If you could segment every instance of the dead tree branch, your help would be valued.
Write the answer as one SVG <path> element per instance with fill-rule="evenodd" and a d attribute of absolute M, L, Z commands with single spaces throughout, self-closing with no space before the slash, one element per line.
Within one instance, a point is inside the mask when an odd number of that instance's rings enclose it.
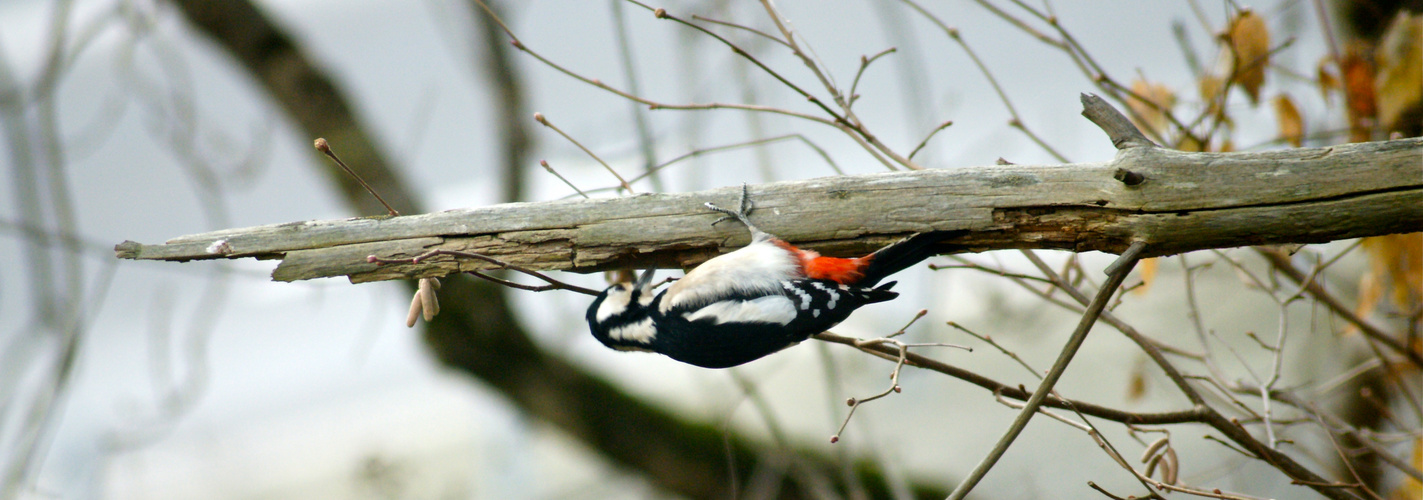
<path fill-rule="evenodd" d="M 973 251 L 1021 248 L 1121 253 L 1135 240 L 1149 244 L 1145 258 L 1204 249 L 1267 244 L 1308 243 L 1413 231 L 1423 228 L 1423 138 L 1313 148 L 1241 153 L 1188 153 L 1160 148 L 1116 125 L 1116 111 L 1095 96 L 1085 96 L 1085 114 L 1106 131 L 1121 151 L 1109 162 L 1043 166 L 1011 165 L 843 176 L 767 184 L 753 187 L 765 230 L 828 255 L 864 254 L 908 233 L 930 230 L 970 229 L 974 232 L 944 250 Z M 711 227 L 717 215 L 702 209 L 702 202 L 734 198 L 734 188 L 691 193 L 639 195 L 619 198 L 507 204 L 395 218 L 310 221 L 228 230 L 179 237 L 162 244 L 122 243 L 115 248 L 118 258 L 179 261 L 248 257 L 283 260 L 272 275 L 281 282 L 346 275 L 354 282 L 431 277 L 495 267 L 485 262 L 439 258 L 412 264 L 377 266 L 366 257 L 407 258 L 437 249 L 479 253 L 532 269 L 583 272 L 625 268 L 689 267 L 716 255 L 720 246 L 742 244 L 745 236 L 733 228 Z"/>

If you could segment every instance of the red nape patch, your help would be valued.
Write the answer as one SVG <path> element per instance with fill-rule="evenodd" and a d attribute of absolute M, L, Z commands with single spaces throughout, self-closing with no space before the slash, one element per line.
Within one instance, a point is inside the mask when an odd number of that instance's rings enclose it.
<path fill-rule="evenodd" d="M 866 257 L 849 259 L 828 257 L 816 257 L 805 262 L 804 266 L 807 277 L 813 279 L 826 279 L 845 284 L 852 284 L 863 278 L 862 270 L 868 263 L 871 257 Z"/>

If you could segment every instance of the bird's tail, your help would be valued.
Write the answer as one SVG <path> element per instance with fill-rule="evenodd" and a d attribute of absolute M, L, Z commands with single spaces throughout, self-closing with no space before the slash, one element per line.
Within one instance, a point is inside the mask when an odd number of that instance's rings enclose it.
<path fill-rule="evenodd" d="M 863 270 L 863 276 L 856 284 L 863 287 L 871 287 L 883 279 L 935 255 L 935 245 L 940 242 L 966 234 L 969 231 L 953 230 L 951 231 L 935 231 L 915 234 L 883 248 L 872 254 L 869 262 Z"/>

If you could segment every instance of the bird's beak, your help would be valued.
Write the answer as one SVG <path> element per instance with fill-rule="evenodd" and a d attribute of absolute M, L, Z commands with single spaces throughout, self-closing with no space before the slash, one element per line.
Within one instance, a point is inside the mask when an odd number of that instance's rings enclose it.
<path fill-rule="evenodd" d="M 635 283 L 635 289 L 645 291 L 651 282 L 656 270 L 655 268 L 649 268 L 651 269 L 644 270 Z"/>

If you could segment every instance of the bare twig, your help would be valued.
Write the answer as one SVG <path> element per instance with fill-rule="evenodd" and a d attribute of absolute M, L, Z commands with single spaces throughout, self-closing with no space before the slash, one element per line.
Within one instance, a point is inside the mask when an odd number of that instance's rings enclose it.
<path fill-rule="evenodd" d="M 846 99 L 846 106 L 851 108 L 858 99 L 857 89 L 861 78 L 871 63 L 884 56 L 896 52 L 896 48 L 891 47 L 871 56 L 862 56 L 860 64 L 852 83 L 849 93 L 849 95 Z"/>
<path fill-rule="evenodd" d="M 908 156 L 911 159 L 921 150 L 925 147 L 930 140 L 939 132 L 954 124 L 952 121 L 945 121 L 931 130 L 919 144 L 912 150 Z"/>
<path fill-rule="evenodd" d="M 927 315 L 928 310 L 920 310 L 905 326 L 885 337 L 866 340 L 855 340 L 855 346 L 863 349 L 869 346 L 892 346 L 898 351 L 894 359 L 896 364 L 890 375 L 891 384 L 885 391 L 866 398 L 849 398 L 846 403 L 850 406 L 850 410 L 835 434 L 830 439 L 831 444 L 837 442 L 852 418 L 856 409 L 861 405 L 887 396 L 891 393 L 898 393 L 902 391 L 899 382 L 900 373 L 906 362 L 909 348 L 914 347 L 939 346 L 944 347 L 958 347 L 972 352 L 972 348 L 950 344 L 938 343 L 905 343 L 894 339 L 894 337 L 904 334 L 907 329 L 920 319 Z"/>
<path fill-rule="evenodd" d="M 1204 415 L 1203 410 L 1198 408 L 1172 412 L 1152 413 L 1138 413 L 1119 410 L 1081 401 L 1061 399 L 1055 396 L 1049 396 L 1042 406 L 1064 409 L 1076 409 L 1085 414 L 1121 423 L 1148 425 L 1159 425 L 1190 422 L 1200 422 Z M 1010 386 L 968 370 L 951 365 L 911 352 L 905 352 L 906 364 L 947 375 L 981 387 L 993 393 L 1020 400 L 1027 400 L 1032 393 L 1018 386 Z M 849 346 L 892 362 L 898 362 L 898 353 L 895 348 L 877 343 L 869 343 L 854 338 L 841 336 L 826 332 L 812 336 L 818 340 Z"/>
<path fill-rule="evenodd" d="M 317 138 L 314 142 L 314 147 L 329 158 L 348 174 L 354 178 L 363 188 L 380 202 L 388 211 L 388 216 L 393 217 L 400 216 L 399 212 L 390 206 L 370 185 L 343 162 L 334 152 L 330 147 L 328 142 L 323 138 Z"/>
<path fill-rule="evenodd" d="M 541 113 L 535 112 L 534 117 L 535 121 L 553 130 L 577 147 L 600 164 L 612 175 L 618 180 L 621 187 L 629 193 L 635 193 L 630 184 L 614 169 L 597 155 L 572 137 L 553 124 Z"/>
<path fill-rule="evenodd" d="M 1009 125 L 1021 131 L 1046 152 L 1061 162 L 1067 162 L 1068 159 L 1026 126 L 1004 90 L 987 66 L 969 46 L 963 39 L 958 30 L 948 25 L 912 0 L 902 0 L 906 4 L 936 25 L 965 52 L 983 75 L 1005 106 L 1011 117 Z"/>
<path fill-rule="evenodd" d="M 627 32 L 627 22 L 623 14 L 623 2 L 619 0 L 610 0 L 616 41 L 618 48 L 619 62 L 622 67 L 629 92 L 636 95 L 642 95 L 631 46 L 630 37 Z M 634 103 L 628 103 L 632 105 L 630 110 L 636 131 L 638 144 L 644 167 L 644 174 L 649 175 L 654 191 L 662 191 L 663 185 L 660 178 L 651 174 L 656 158 L 652 133 L 647 118 Z"/>
<path fill-rule="evenodd" d="M 951 321 L 946 324 L 951 327 L 959 330 L 992 346 L 1015 361 L 1023 367 L 1036 378 L 1041 380 L 1043 375 L 1015 353 L 1005 348 L 988 336 L 978 334 L 962 326 L 955 322 Z"/>
<path fill-rule="evenodd" d="M 519 284 L 496 278 L 477 272 L 471 274 L 503 285 L 531 291 L 566 290 L 592 296 L 600 295 L 599 291 L 570 284 L 557 280 L 539 272 L 492 257 L 475 253 L 441 249 L 436 249 L 410 258 L 400 259 L 386 259 L 372 255 L 367 257 L 368 262 L 380 264 L 400 264 L 405 263 L 414 264 L 429 258 L 442 255 L 479 260 L 497 265 L 501 269 L 507 269 L 522 273 L 542 280 L 550 284 L 545 286 L 533 286 Z"/>
<path fill-rule="evenodd" d="M 1306 281 L 1307 275 L 1294 266 L 1286 254 L 1261 247 L 1254 247 L 1256 252 L 1263 257 L 1279 272 L 1298 284 L 1305 284 L 1304 288 L 1310 296 L 1322 303 L 1338 316 L 1356 327 L 1367 336 L 1406 358 L 1416 366 L 1423 367 L 1423 353 L 1411 348 L 1357 315 L 1340 300 L 1317 283 L 1312 281 Z"/>
<path fill-rule="evenodd" d="M 656 165 L 650 170 L 631 179 L 630 182 L 636 182 L 650 174 L 685 160 L 706 154 L 754 146 L 764 145 L 789 140 L 798 140 L 805 144 L 825 160 L 832 170 L 841 175 L 846 174 L 841 168 L 829 155 L 825 150 L 802 134 L 792 133 L 770 137 L 739 142 L 717 146 L 694 149 Z"/>
<path fill-rule="evenodd" d="M 993 449 L 954 490 L 949 497 L 950 500 L 962 500 L 993 466 L 1026 426 L 1067 367 L 1112 296 L 1135 266 L 1146 246 L 1145 242 L 1136 242 L 1112 264 L 1114 270 L 1087 309 L 1066 345 L 1062 349 L 1058 358 L 1008 430 Z"/>
<path fill-rule="evenodd" d="M 540 160 L 539 164 L 548 172 L 553 175 L 580 195 L 585 199 L 589 199 L 589 195 L 565 178 L 554 169 L 550 165 L 546 160 Z"/>

